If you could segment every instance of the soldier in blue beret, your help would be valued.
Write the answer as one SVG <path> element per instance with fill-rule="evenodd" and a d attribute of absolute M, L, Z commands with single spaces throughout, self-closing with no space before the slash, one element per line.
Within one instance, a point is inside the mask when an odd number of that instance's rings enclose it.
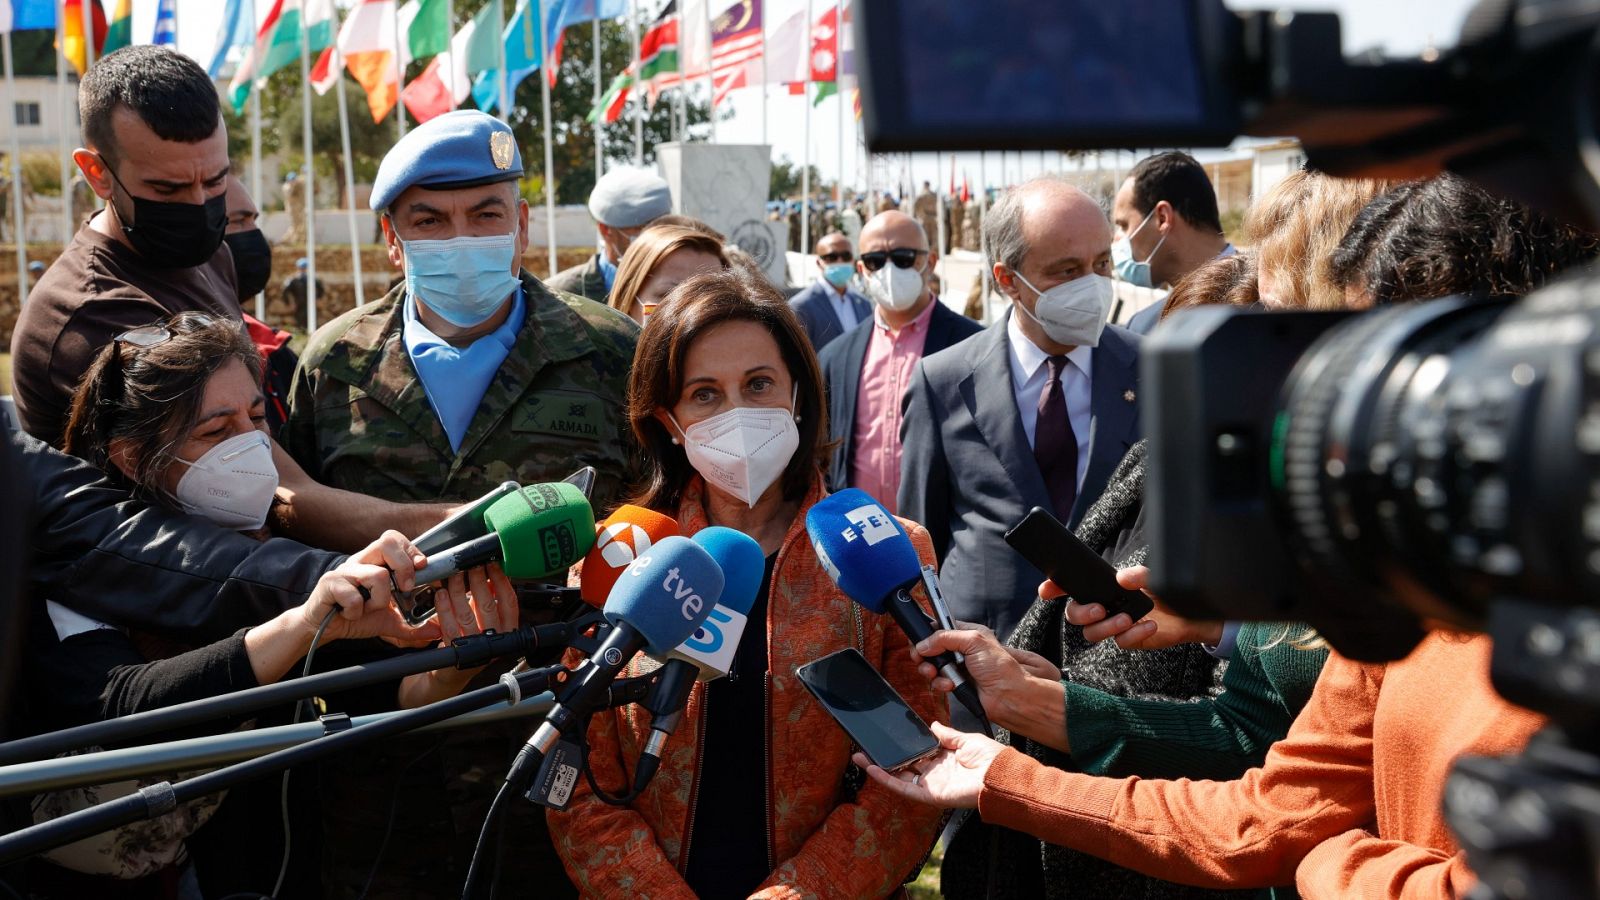
<path fill-rule="evenodd" d="M 626 383 L 639 330 L 630 319 L 599 303 L 550 290 L 520 265 L 528 244 L 528 205 L 519 193 L 522 157 L 509 126 L 479 111 L 455 111 L 418 125 L 395 145 L 380 164 L 371 199 L 393 264 L 406 278 L 385 296 L 334 319 L 311 336 L 295 379 L 283 445 L 309 472 L 325 483 L 394 500 L 475 499 L 506 480 L 528 483 L 559 480 L 584 465 L 598 472 L 593 498 L 598 517 L 616 502 L 628 484 L 633 445 L 625 409 Z M 409 770 L 390 848 L 377 874 L 371 896 L 453 896 L 459 891 L 482 815 L 528 727 L 518 726 L 450 732 L 426 773 Z M 358 893 L 379 848 L 399 771 L 352 758 L 323 787 L 342 786 L 323 803 L 331 895 Z M 508 811 L 501 882 L 538 886 L 541 897 L 571 893 L 535 805 L 516 802 Z M 427 749 L 433 738 L 388 755 L 403 762 Z M 421 853 L 407 852 L 404 836 L 422 836 Z"/>

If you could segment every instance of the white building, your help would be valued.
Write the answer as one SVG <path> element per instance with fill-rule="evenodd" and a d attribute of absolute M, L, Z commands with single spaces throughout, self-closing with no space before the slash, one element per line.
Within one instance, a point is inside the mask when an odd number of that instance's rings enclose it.
<path fill-rule="evenodd" d="M 58 92 L 55 77 L 16 76 L 11 121 L 15 127 L 21 151 L 25 153 L 43 151 L 54 154 L 58 148 L 57 137 L 64 133 L 66 145 L 69 151 L 79 145 L 79 125 L 77 103 L 77 79 L 69 73 L 66 85 Z"/>
<path fill-rule="evenodd" d="M 1304 167 L 1306 160 L 1304 149 L 1297 140 L 1289 139 L 1250 147 L 1253 157 L 1251 187 L 1252 197 L 1258 198 L 1262 196 L 1282 179 Z"/>

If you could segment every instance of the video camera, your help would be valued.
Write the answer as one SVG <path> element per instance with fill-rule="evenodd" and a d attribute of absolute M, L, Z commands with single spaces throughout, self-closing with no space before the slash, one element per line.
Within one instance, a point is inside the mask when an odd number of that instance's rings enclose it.
<path fill-rule="evenodd" d="M 1145 496 L 1153 588 L 1174 610 L 1194 618 L 1309 622 L 1344 656 L 1369 661 L 1400 660 L 1434 625 L 1489 632 L 1494 638 L 1493 681 L 1505 697 L 1555 720 L 1518 758 L 1461 760 L 1445 803 L 1488 896 L 1575 896 L 1600 892 L 1593 866 L 1600 827 L 1600 499 L 1600 286 L 1591 274 L 1577 273 L 1522 300 L 1456 297 L 1353 314 L 1201 308 L 1174 315 L 1143 346 L 1144 430 L 1151 446 Z M 1600 0 L 1482 0 L 1471 10 L 1455 47 L 1417 59 L 1345 58 L 1337 15 L 1227 10 L 1219 0 L 1038 3 L 887 0 L 857 6 L 857 45 L 873 48 L 861 74 L 867 141 L 873 151 L 1223 146 L 1239 135 L 1298 137 L 1309 166 L 1335 176 L 1410 179 L 1450 171 L 1572 224 L 1600 231 L 1600 150 L 1596 128 Z"/>

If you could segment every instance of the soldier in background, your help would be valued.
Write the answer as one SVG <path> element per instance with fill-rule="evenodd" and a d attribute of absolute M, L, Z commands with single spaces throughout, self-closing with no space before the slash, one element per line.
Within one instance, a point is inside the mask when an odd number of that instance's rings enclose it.
<path fill-rule="evenodd" d="M 922 227 L 931 244 L 936 242 L 939 231 L 937 226 L 939 199 L 932 189 L 930 182 L 924 181 L 921 190 L 916 197 L 913 204 L 913 216 Z"/>
<path fill-rule="evenodd" d="M 323 482 L 397 501 L 473 498 L 510 479 L 525 484 L 558 480 L 586 464 L 598 470 L 591 503 L 601 516 L 628 491 L 634 448 L 626 407 L 626 388 L 639 328 L 618 311 L 572 294 L 556 293 L 519 266 L 529 240 L 528 207 L 516 188 L 524 166 L 508 126 L 477 110 L 444 113 L 411 131 L 385 155 L 375 180 L 370 205 L 381 212 L 389 259 L 409 277 L 384 297 L 333 319 L 309 339 L 295 381 L 283 446 Z M 402 766 L 437 740 L 397 741 L 384 749 L 390 766 L 356 755 L 332 763 L 323 784 L 328 893 L 339 898 L 357 895 L 384 839 L 391 795 L 403 789 L 389 850 L 372 886 L 373 896 L 442 897 L 458 894 L 483 816 L 528 728 L 521 724 L 450 732 L 427 761 L 402 773 Z M 543 898 L 573 895 L 544 827 L 543 810 L 518 798 L 505 809 L 500 883 L 530 886 Z M 417 241 L 430 241 L 429 253 L 414 252 Z M 503 669 L 489 668 L 480 678 L 496 678 Z"/>
<path fill-rule="evenodd" d="M 308 299 L 308 258 L 302 256 L 296 260 L 296 273 L 285 279 L 282 289 L 283 296 L 290 305 L 295 327 L 302 332 L 307 331 L 309 324 L 308 312 L 311 303 L 319 301 L 325 294 L 325 286 L 321 279 L 317 279 L 313 298 Z"/>
<path fill-rule="evenodd" d="M 982 208 L 979 203 L 969 200 L 965 205 L 963 219 L 960 246 L 963 250 L 977 252 L 981 250 L 981 228 Z"/>
<path fill-rule="evenodd" d="M 298 178 L 297 171 L 291 170 L 285 174 L 281 189 L 288 220 L 288 227 L 279 243 L 294 245 L 303 245 L 306 239 L 305 222 L 305 199 L 302 182 Z"/>

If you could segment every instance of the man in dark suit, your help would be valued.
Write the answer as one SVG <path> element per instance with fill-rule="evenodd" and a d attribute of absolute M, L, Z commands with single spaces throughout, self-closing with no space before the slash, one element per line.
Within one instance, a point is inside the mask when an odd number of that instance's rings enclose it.
<path fill-rule="evenodd" d="M 1101 492 L 1127 449 L 1137 440 L 1137 335 L 1104 322 L 1111 300 L 1111 225 L 1093 197 L 1062 181 L 1043 177 L 1009 190 L 988 212 L 983 224 L 995 287 L 1012 300 L 1012 309 L 985 332 L 921 361 L 912 376 L 902 434 L 904 448 L 898 514 L 927 525 L 942 563 L 940 581 L 953 616 L 986 625 L 1005 640 L 1031 603 L 1044 576 L 1003 541 L 1003 534 L 1036 505 L 1050 510 L 1072 527 Z"/>
<path fill-rule="evenodd" d="M 933 268 L 928 241 L 917 221 L 897 211 L 887 211 L 871 219 L 862 229 L 859 268 L 875 307 L 863 323 L 827 345 L 819 354 L 828 390 L 830 436 L 838 442 L 828 474 L 832 490 L 858 486 L 893 511 L 896 507 L 900 472 L 900 423 L 906 389 L 913 368 L 922 357 L 944 349 L 982 330 L 981 325 L 945 307 L 929 287 Z M 917 291 L 908 306 L 895 298 L 896 289 L 910 292 Z M 903 274 L 896 274 L 900 262 L 910 263 Z"/>
<path fill-rule="evenodd" d="M 815 350 L 819 353 L 832 341 L 871 317 L 871 306 L 865 298 L 849 287 L 855 273 L 854 258 L 849 238 L 842 233 L 833 232 L 821 237 L 814 249 L 818 271 L 818 279 L 789 299 L 789 303 L 799 319 Z"/>

